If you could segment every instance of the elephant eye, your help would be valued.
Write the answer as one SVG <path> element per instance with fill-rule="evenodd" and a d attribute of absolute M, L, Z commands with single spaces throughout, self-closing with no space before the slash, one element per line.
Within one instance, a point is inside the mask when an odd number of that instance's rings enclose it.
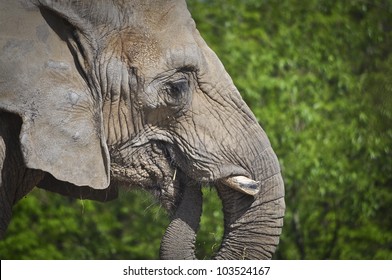
<path fill-rule="evenodd" d="M 158 76 L 148 85 L 145 107 L 154 110 L 162 115 L 168 113 L 172 115 L 178 113 L 183 113 L 188 110 L 192 101 L 192 94 L 195 88 L 195 71 L 191 70 L 194 68 L 186 67 L 188 68 L 175 69 L 165 72 Z"/>
<path fill-rule="evenodd" d="M 169 82 L 166 84 L 167 88 L 166 92 L 170 97 L 172 99 L 177 101 L 181 101 L 178 99 L 181 99 L 182 95 L 187 92 L 189 88 L 189 84 L 187 79 L 184 78 L 173 82 Z"/>
<path fill-rule="evenodd" d="M 165 91 L 167 95 L 166 100 L 168 104 L 176 105 L 180 105 L 180 104 L 186 96 L 186 95 L 189 90 L 189 82 L 186 78 L 182 78 L 174 81 L 170 81 L 165 84 Z"/>

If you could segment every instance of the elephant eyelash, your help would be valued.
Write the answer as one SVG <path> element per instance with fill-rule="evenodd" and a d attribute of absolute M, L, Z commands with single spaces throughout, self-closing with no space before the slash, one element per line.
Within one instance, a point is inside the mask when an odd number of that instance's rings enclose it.
<path fill-rule="evenodd" d="M 197 68 L 195 66 L 191 65 L 186 65 L 182 67 L 178 70 L 178 72 L 187 73 L 197 72 Z"/>

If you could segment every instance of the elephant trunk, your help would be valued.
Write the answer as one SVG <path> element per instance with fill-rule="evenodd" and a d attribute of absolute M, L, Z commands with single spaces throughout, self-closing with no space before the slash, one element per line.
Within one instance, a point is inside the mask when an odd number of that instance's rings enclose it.
<path fill-rule="evenodd" d="M 213 258 L 218 259 L 270 259 L 275 251 L 278 244 L 280 235 L 282 230 L 285 207 L 284 196 L 284 185 L 277 159 L 271 148 L 266 150 L 259 156 L 262 160 L 255 177 L 260 181 L 260 189 L 254 196 L 241 192 L 227 185 L 227 180 L 219 180 L 216 186 L 223 205 L 225 230 L 221 246 Z M 161 259 L 195 259 L 195 248 L 196 234 L 200 221 L 202 198 L 200 187 L 193 185 L 185 187 L 182 201 L 172 221 L 168 227 L 161 244 Z"/>
<path fill-rule="evenodd" d="M 161 259 L 170 259 L 174 260 L 183 259 L 189 260 L 196 259 L 195 250 L 196 234 L 199 226 L 202 209 L 202 196 L 200 186 L 183 184 L 184 188 L 183 197 L 177 210 L 161 241 L 160 256 Z"/>
<path fill-rule="evenodd" d="M 223 185 L 217 187 L 219 195 L 223 203 L 225 231 L 221 247 L 215 256 L 215 259 L 270 259 L 272 256 L 279 242 L 279 238 L 283 224 L 283 220 L 285 205 L 284 200 L 283 181 L 280 173 L 267 179 L 263 182 L 261 191 L 254 197 L 238 192 Z"/>
<path fill-rule="evenodd" d="M 253 158 L 252 173 L 255 180 L 259 181 L 259 191 L 253 196 L 242 193 L 223 184 L 218 184 L 217 189 L 223 205 L 225 231 L 220 249 L 215 256 L 216 259 L 270 259 L 275 251 L 278 244 L 283 225 L 283 219 L 285 210 L 284 191 L 284 185 L 278 160 L 272 148 L 270 146 L 261 151 L 257 156 Z"/>

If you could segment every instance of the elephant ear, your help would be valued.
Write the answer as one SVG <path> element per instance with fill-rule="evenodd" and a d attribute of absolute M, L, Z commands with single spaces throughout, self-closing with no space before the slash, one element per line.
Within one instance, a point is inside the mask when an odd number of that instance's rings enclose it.
<path fill-rule="evenodd" d="M 0 30 L 0 66 L 0 109 L 18 114 L 23 122 L 20 134 L 21 147 L 26 166 L 30 168 L 42 170 L 49 173 L 58 180 L 71 183 L 78 186 L 86 186 L 96 189 L 104 189 L 108 187 L 110 179 L 110 162 L 103 128 L 101 106 L 101 97 L 88 86 L 85 73 L 80 68 L 77 62 L 78 58 L 72 55 L 69 45 L 64 39 L 66 34 L 58 34 L 67 30 L 61 20 L 45 21 L 37 8 L 36 13 L 29 11 L 24 13 L 17 11 L 13 12 L 15 22 L 21 24 L 20 30 L 25 30 L 21 34 L 17 34 L 10 24 Z"/>
<path fill-rule="evenodd" d="M 17 113 L 22 117 L 23 123 L 20 134 L 20 139 L 22 151 L 26 165 L 30 168 L 43 170 L 53 175 L 56 179 L 80 186 L 89 186 L 95 189 L 103 189 L 109 185 L 109 158 L 107 148 L 103 134 L 101 113 L 99 111 L 100 104 L 90 96 L 88 88 L 82 90 L 77 87 L 69 80 L 54 77 L 50 75 L 44 75 L 29 89 L 20 89 L 16 92 L 1 92 L 0 99 L 1 109 Z"/>

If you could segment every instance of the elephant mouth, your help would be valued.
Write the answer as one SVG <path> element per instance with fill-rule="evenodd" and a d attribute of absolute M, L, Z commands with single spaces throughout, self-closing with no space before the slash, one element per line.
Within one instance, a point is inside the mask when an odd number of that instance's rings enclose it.
<path fill-rule="evenodd" d="M 163 150 L 165 155 L 169 160 L 176 171 L 181 170 L 183 174 L 187 177 L 187 181 L 193 181 L 196 185 L 198 181 L 201 184 L 212 185 L 216 186 L 221 185 L 231 188 L 236 191 L 249 195 L 254 196 L 260 191 L 261 183 L 258 181 L 251 179 L 251 175 L 243 168 L 233 164 L 212 164 L 208 171 L 202 170 L 195 168 L 189 167 L 189 162 L 193 162 L 197 160 L 188 160 L 180 156 L 183 153 L 177 152 L 172 146 L 166 147 Z"/>
<path fill-rule="evenodd" d="M 137 188 L 145 190 L 154 196 L 165 209 L 171 214 L 175 211 L 180 199 L 180 184 L 178 179 L 181 172 L 176 166 L 173 166 L 172 162 L 162 150 L 158 143 L 154 142 L 135 148 L 124 145 L 111 146 L 111 179 L 116 185 L 126 189 L 130 189 Z"/>
<path fill-rule="evenodd" d="M 220 168 L 220 172 L 214 176 L 204 174 L 189 167 L 190 164 L 185 159 L 178 156 L 179 153 L 175 151 L 171 145 L 157 141 L 153 141 L 145 145 L 134 148 L 127 147 L 123 144 L 116 147 L 111 147 L 111 154 L 112 158 L 111 167 L 111 174 L 112 180 L 126 188 L 138 187 L 147 191 L 152 194 L 167 211 L 171 216 L 175 213 L 182 199 L 183 187 L 184 184 L 199 186 L 203 184 L 208 185 L 223 185 L 231 188 L 237 191 L 250 195 L 256 195 L 261 187 L 259 182 L 249 178 L 250 176 L 242 169 L 238 167 L 232 167 Z"/>

